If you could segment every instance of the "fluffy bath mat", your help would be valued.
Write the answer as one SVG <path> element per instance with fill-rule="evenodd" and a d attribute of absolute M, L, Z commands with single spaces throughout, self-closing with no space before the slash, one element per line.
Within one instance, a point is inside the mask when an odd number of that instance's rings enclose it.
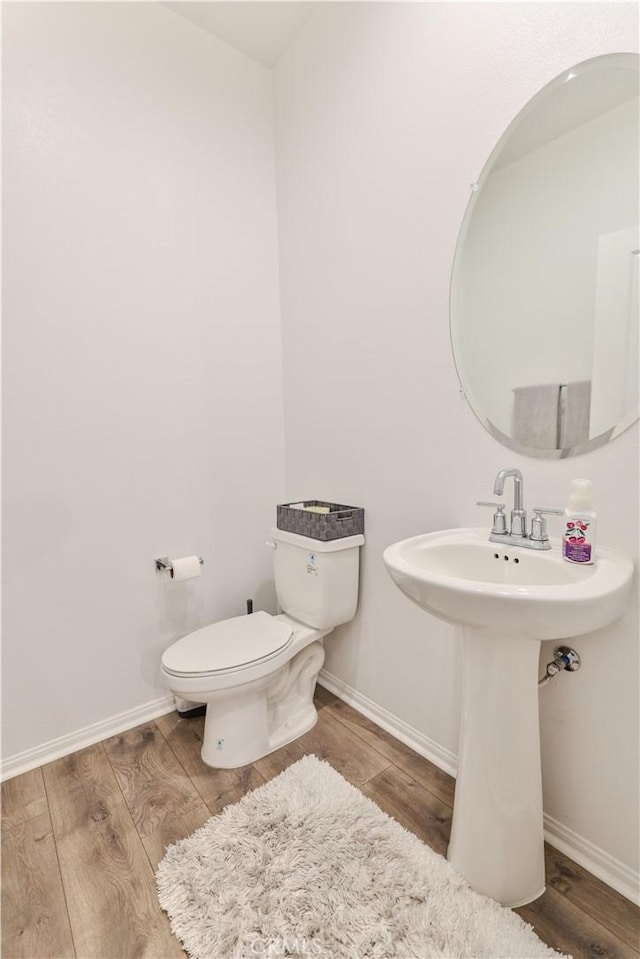
<path fill-rule="evenodd" d="M 192 959 L 215 959 L 305 956 L 314 959 L 359 959 L 385 957 L 472 959 L 535 959 L 556 956 L 515 913 L 472 891 L 450 865 L 387 815 L 323 761 L 309 755 L 210 820 L 192 836 L 169 847 L 156 875 L 160 902 L 170 917 L 172 929 Z"/>

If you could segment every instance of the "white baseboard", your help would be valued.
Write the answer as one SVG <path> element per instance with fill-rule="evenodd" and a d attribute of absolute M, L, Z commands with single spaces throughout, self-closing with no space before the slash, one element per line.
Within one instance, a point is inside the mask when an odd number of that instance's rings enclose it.
<path fill-rule="evenodd" d="M 168 713 L 175 709 L 173 696 L 167 695 L 3 760 L 0 779 L 4 781 Z M 553 846 L 634 903 L 640 904 L 640 875 L 628 866 L 560 822 L 544 814 L 545 839 Z M 442 770 L 455 777 L 457 769 L 457 756 L 327 671 L 323 669 L 318 676 L 320 684 Z"/>
<path fill-rule="evenodd" d="M 548 815 L 544 813 L 545 839 L 550 844 L 637 905 L 640 905 L 640 875 L 599 847 Z"/>
<path fill-rule="evenodd" d="M 166 695 L 160 698 L 116 715 L 109 718 L 43 744 L 2 760 L 1 781 L 6 780 L 101 741 L 170 712 L 175 708 L 173 696 Z"/>
<path fill-rule="evenodd" d="M 544 818 L 544 834 L 547 842 L 611 887 L 633 902 L 640 905 L 640 874 L 602 849 L 545 813 Z M 442 770 L 455 777 L 457 772 L 457 756 L 353 688 L 323 668 L 318 677 L 319 683 L 347 703 Z"/>
<path fill-rule="evenodd" d="M 457 756 L 397 717 L 330 673 L 325 669 L 321 669 L 318 678 L 319 683 L 416 752 L 455 778 L 457 770 Z"/>

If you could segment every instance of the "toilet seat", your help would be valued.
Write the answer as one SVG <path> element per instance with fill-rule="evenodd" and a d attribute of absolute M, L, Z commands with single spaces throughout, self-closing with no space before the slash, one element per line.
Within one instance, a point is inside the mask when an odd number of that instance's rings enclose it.
<path fill-rule="evenodd" d="M 187 635 L 170 646 L 162 656 L 162 666 L 169 675 L 194 678 L 216 675 L 249 667 L 268 660 L 291 644 L 293 633 L 291 625 L 262 611 L 250 615 L 240 616 L 210 624 Z"/>

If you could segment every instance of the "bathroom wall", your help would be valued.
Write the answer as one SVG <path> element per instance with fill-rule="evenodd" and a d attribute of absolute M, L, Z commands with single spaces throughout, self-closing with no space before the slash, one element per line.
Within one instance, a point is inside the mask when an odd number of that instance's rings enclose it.
<path fill-rule="evenodd" d="M 527 505 L 565 506 L 570 478 L 585 476 L 593 479 L 602 542 L 638 556 L 637 424 L 605 449 L 561 463 L 531 459 L 509 452 L 485 433 L 460 395 L 449 343 L 448 302 L 452 258 L 470 189 L 498 138 L 521 107 L 563 69 L 595 55 L 637 49 L 636 6 L 623 3 L 330 3 L 298 36 L 275 67 L 279 221 L 288 496 L 323 497 L 366 507 L 366 536 L 359 616 L 327 641 L 327 671 L 356 702 L 374 707 L 422 736 L 435 755 L 449 756 L 457 750 L 461 646 L 456 631 L 409 604 L 387 577 L 381 557 L 385 545 L 414 533 L 462 525 L 489 525 L 490 515 L 474 503 L 491 497 L 494 475 L 503 466 L 523 469 Z M 564 836 L 610 872 L 631 884 L 638 870 L 638 627 L 636 594 L 624 618 L 606 630 L 574 639 L 584 663 L 580 673 L 562 676 L 540 691 L 545 809 Z M 545 643 L 541 661 L 549 659 L 554 643 Z"/>
<path fill-rule="evenodd" d="M 161 653 L 173 639 L 208 621 L 245 612 L 245 596 L 271 601 L 271 558 L 263 543 L 283 489 L 284 466 L 271 73 L 158 3 L 12 3 L 4 5 L 4 523 L 3 756 L 13 757 L 62 737 L 81 736 L 93 724 L 120 722 L 130 726 L 164 703 L 158 667 Z M 155 556 L 200 553 L 206 560 L 201 580 L 174 584 L 154 571 Z"/>
<path fill-rule="evenodd" d="M 448 342 L 448 286 L 455 243 L 472 183 L 508 122 L 534 93 L 563 69 L 593 55 L 637 48 L 637 10 L 627 3 L 329 3 L 299 35 L 275 69 L 280 276 L 276 242 L 271 73 L 159 4 L 4 4 L 4 496 L 3 754 L 10 757 L 118 718 L 129 724 L 164 704 L 158 659 L 172 639 L 210 619 L 242 613 L 247 594 L 271 606 L 270 558 L 261 547 L 277 501 L 317 495 L 367 507 L 360 615 L 328 641 L 328 672 L 354 696 L 416 732 L 446 761 L 457 749 L 461 647 L 456 632 L 410 605 L 392 585 L 380 561 L 384 545 L 415 532 L 490 521 L 474 501 L 490 495 L 494 474 L 505 464 L 524 469 L 527 504 L 563 505 L 572 476 L 593 479 L 603 542 L 637 555 L 637 426 L 605 449 L 563 463 L 532 460 L 504 450 L 482 430 L 460 394 Z M 579 674 L 562 676 L 541 691 L 545 809 L 564 830 L 619 871 L 638 869 L 638 632 L 636 595 L 625 618 L 607 630 L 574 640 L 585 662 Z M 153 557 L 194 552 L 207 559 L 201 580 L 177 585 L 155 574 Z M 284 483 L 282 386 L 284 382 L 288 480 Z M 281 367 L 279 296 L 282 302 L 284 380 Z"/>

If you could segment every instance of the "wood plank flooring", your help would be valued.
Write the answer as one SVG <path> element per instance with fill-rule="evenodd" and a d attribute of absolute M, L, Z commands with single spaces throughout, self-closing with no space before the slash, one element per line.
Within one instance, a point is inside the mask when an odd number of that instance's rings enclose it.
<path fill-rule="evenodd" d="M 318 686 L 316 700 L 320 717 L 315 727 L 299 740 L 248 766 L 235 770 L 212 770 L 199 759 L 204 720 L 183 720 L 173 713 L 2 784 L 2 956 L 6 959 L 112 959 L 184 957 L 155 896 L 154 871 L 167 845 L 186 836 L 227 805 L 273 777 L 305 754 L 312 753 L 325 760 L 394 818 L 442 855 L 447 851 L 455 781 L 346 704 Z M 516 910 L 549 945 L 578 959 L 640 959 L 640 909 L 553 848 L 547 847 L 547 892 L 534 903 Z"/>

